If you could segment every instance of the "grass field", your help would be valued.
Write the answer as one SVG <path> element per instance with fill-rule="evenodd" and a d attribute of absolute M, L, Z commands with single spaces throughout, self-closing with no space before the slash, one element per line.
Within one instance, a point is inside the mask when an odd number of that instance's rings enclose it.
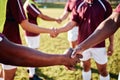
<path fill-rule="evenodd" d="M 42 78 L 45 80 L 82 80 L 81 73 L 82 68 L 79 63 L 78 65 L 77 63 L 76 67 L 76 71 L 70 71 L 66 70 L 64 66 L 58 66 L 44 67 L 40 67 L 36 69 L 36 73 Z M 41 34 L 40 46 L 39 50 L 53 54 L 62 54 L 69 46 L 69 44 L 67 40 L 67 33 L 63 33 L 58 36 L 59 37 L 54 38 L 50 38 L 48 34 Z M 120 45 L 120 38 L 119 33 L 120 35 L 120 30 L 119 30 L 115 33 L 114 50 L 115 48 L 114 54 L 110 57 L 108 57 L 109 61 L 108 59 L 108 65 L 107 70 L 110 72 L 111 80 L 117 80 L 118 74 L 120 71 L 120 47 L 119 49 Z M 61 15 L 63 11 L 63 8 L 50 8 L 44 9 L 42 8 L 41 10 L 43 13 L 52 17 L 57 17 Z M 20 67 L 18 67 L 18 69 L 16 73 L 15 80 L 28 80 L 28 74 L 26 68 Z M 69 20 L 64 21 L 62 24 L 58 24 L 55 22 L 47 22 L 42 20 L 38 20 L 40 26 L 49 28 L 54 27 L 60 27 L 65 23 Z M 92 65 L 91 67 L 92 69 L 92 79 L 95 80 L 99 80 L 98 77 L 99 79 L 98 71 L 95 64 L 94 60 L 91 61 Z M 21 34 L 24 46 L 25 45 L 26 45 L 24 37 L 24 33 L 22 29 L 21 30 Z M 106 44 L 109 45 L 108 40 L 106 40 Z"/>

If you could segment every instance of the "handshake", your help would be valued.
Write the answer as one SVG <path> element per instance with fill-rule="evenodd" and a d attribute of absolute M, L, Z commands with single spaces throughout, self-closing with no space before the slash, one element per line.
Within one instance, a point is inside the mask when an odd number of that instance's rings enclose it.
<path fill-rule="evenodd" d="M 59 29 L 55 28 L 51 28 L 50 31 L 49 35 L 50 33 L 50 37 L 54 38 L 57 37 L 60 32 L 59 33 Z"/>
<path fill-rule="evenodd" d="M 64 62 L 64 64 L 67 68 L 67 69 L 71 70 L 75 70 L 75 65 L 80 62 L 80 58 L 82 58 L 82 55 L 80 54 L 76 54 L 75 50 L 71 49 L 73 48 L 68 48 L 70 49 L 67 49 L 64 53 L 65 58 L 63 62 Z"/>

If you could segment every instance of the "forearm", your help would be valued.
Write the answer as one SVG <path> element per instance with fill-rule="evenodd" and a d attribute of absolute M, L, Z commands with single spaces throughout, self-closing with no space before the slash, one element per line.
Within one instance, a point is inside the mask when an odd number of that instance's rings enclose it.
<path fill-rule="evenodd" d="M 40 15 L 38 16 L 44 20 L 49 21 L 56 21 L 58 19 L 50 17 L 46 15 Z"/>
<path fill-rule="evenodd" d="M 62 55 L 48 54 L 38 51 L 35 50 L 24 46 L 18 45 L 15 44 L 8 41 L 7 39 L 3 38 L 3 39 L 0 43 L 0 56 L 1 54 L 0 59 L 0 63 L 2 63 L 12 65 L 20 66 L 24 66 L 28 67 L 26 66 L 37 67 L 49 66 L 56 65 L 62 65 L 64 64 L 63 61 L 64 60 Z"/>
<path fill-rule="evenodd" d="M 110 36 L 109 39 L 110 45 L 113 45 L 114 43 L 114 34 Z"/>
<path fill-rule="evenodd" d="M 30 23 L 26 20 L 25 20 L 21 22 L 21 25 L 23 29 L 30 32 L 39 34 L 40 33 L 51 33 L 51 29 L 40 27 L 34 24 Z"/>
<path fill-rule="evenodd" d="M 60 18 L 62 21 L 66 19 L 68 17 L 69 13 L 70 12 L 65 11 Z"/>
<path fill-rule="evenodd" d="M 70 21 L 69 22 L 64 25 L 64 26 L 57 29 L 57 32 L 60 33 L 66 32 L 72 29 L 76 24 L 76 22 Z"/>

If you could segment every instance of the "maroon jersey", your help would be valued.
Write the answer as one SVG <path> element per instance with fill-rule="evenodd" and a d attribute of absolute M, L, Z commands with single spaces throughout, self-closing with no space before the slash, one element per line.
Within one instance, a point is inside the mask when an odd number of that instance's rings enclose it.
<path fill-rule="evenodd" d="M 77 0 L 68 0 L 65 6 L 65 10 L 69 12 L 73 12 L 72 11 L 75 5 Z"/>
<path fill-rule="evenodd" d="M 22 21 L 26 19 L 25 12 L 24 14 L 23 6 L 21 2 L 21 0 L 8 0 L 7 4 L 6 19 L 4 27 L 3 33 L 10 41 L 21 44 L 21 42 L 19 30 L 19 25 Z"/>
<path fill-rule="evenodd" d="M 37 25 L 37 19 L 38 15 L 42 12 L 38 9 L 37 8 L 34 4 L 28 4 L 26 8 L 29 22 L 30 22 Z M 29 36 L 36 36 L 40 34 L 37 34 L 26 31 L 26 35 Z"/>
<path fill-rule="evenodd" d="M 120 4 L 119 4 L 114 11 L 120 13 Z"/>
<path fill-rule="evenodd" d="M 109 3 L 105 0 L 93 0 L 92 4 L 88 3 L 83 0 L 81 1 L 79 1 L 76 5 L 72 12 L 71 20 L 75 21 L 75 23 L 76 21 L 79 27 L 79 35 L 78 39 L 79 43 L 80 43 L 86 39 L 90 34 L 92 34 L 99 24 L 105 19 L 112 13 L 112 9 Z M 105 41 L 104 41 L 99 44 L 95 46 L 97 47 L 105 47 Z"/>

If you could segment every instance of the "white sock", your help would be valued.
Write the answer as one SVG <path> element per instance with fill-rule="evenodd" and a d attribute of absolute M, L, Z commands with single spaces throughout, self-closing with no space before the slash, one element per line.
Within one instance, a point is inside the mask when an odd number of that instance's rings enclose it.
<path fill-rule="evenodd" d="M 0 78 L 0 80 L 5 80 L 2 78 Z"/>
<path fill-rule="evenodd" d="M 104 77 L 100 75 L 100 80 L 110 80 L 110 75 L 109 74 L 105 77 Z"/>
<path fill-rule="evenodd" d="M 120 80 L 120 73 L 119 71 L 118 80 Z"/>
<path fill-rule="evenodd" d="M 29 71 L 29 76 L 32 77 L 33 77 L 33 76 L 35 73 L 35 68 L 31 68 L 30 66 Z"/>
<path fill-rule="evenodd" d="M 91 80 L 91 70 L 90 70 L 87 72 L 86 73 L 83 69 L 82 72 L 83 80 Z"/>

